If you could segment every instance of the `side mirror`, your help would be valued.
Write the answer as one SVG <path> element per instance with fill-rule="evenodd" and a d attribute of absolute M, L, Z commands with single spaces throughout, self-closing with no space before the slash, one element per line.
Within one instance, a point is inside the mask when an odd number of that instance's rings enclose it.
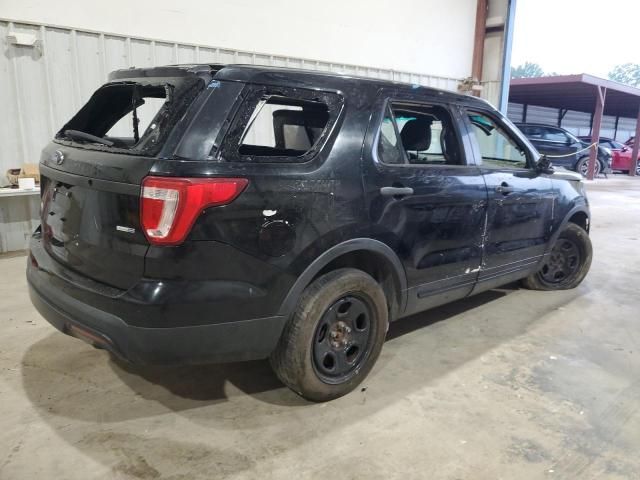
<path fill-rule="evenodd" d="M 626 152 L 630 149 L 626 146 L 624 146 L 621 148 L 621 152 Z"/>
<path fill-rule="evenodd" d="M 554 168 L 553 168 L 552 164 L 546 155 L 542 155 L 538 161 L 536 165 L 536 170 L 538 173 L 545 174 L 550 174 L 554 172 Z"/>

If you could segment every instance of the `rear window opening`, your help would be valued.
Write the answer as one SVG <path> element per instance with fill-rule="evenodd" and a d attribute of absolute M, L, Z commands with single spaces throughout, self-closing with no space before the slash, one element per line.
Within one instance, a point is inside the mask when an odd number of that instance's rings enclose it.
<path fill-rule="evenodd" d="M 379 160 L 388 164 L 440 165 L 464 165 L 463 154 L 453 120 L 448 110 L 438 105 L 406 105 L 390 104 L 385 111 L 385 115 L 382 122 L 377 147 L 377 155 Z"/>
<path fill-rule="evenodd" d="M 57 140 L 73 142 L 74 146 L 82 146 L 88 148 L 126 150 L 133 153 L 152 154 L 157 152 L 180 116 L 203 85 L 202 81 L 196 78 L 158 78 L 153 80 L 147 79 L 139 82 L 127 81 L 109 83 L 97 90 L 87 103 L 56 135 Z"/>
<path fill-rule="evenodd" d="M 331 135 L 339 119 L 344 103 L 343 97 L 339 93 L 296 88 L 255 85 L 247 85 L 243 102 L 239 107 L 216 155 L 219 161 L 232 162 L 281 163 L 300 163 L 310 161 L 323 149 Z"/>
<path fill-rule="evenodd" d="M 318 141 L 327 125 L 329 118 L 329 111 L 326 104 L 316 101 L 310 101 L 279 96 L 269 96 L 260 100 L 256 106 L 242 135 L 239 150 L 240 156 L 253 155 L 271 157 L 285 156 L 292 157 L 302 156 L 312 149 Z"/>

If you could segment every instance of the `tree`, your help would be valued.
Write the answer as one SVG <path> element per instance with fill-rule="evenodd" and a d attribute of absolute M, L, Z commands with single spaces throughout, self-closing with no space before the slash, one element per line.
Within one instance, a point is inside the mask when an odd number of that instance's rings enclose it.
<path fill-rule="evenodd" d="M 608 73 L 608 78 L 615 81 L 636 87 L 640 87 L 640 64 L 628 63 L 624 63 L 626 64 L 617 65 Z"/>
<path fill-rule="evenodd" d="M 511 78 L 527 78 L 540 77 L 545 76 L 543 69 L 536 63 L 526 62 L 522 65 L 517 66 L 511 68 Z"/>

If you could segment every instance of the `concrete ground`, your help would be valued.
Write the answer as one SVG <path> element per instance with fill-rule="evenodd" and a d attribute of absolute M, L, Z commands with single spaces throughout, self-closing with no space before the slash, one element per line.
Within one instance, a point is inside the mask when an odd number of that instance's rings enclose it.
<path fill-rule="evenodd" d="M 220 479 L 224 478 L 447 479 L 640 479 L 640 318 L 638 314 L 640 269 L 640 180 L 619 176 L 588 184 L 593 213 L 594 262 L 585 283 L 573 291 L 546 293 L 529 291 L 510 286 L 424 313 L 394 324 L 378 364 L 360 390 L 328 404 L 308 404 L 280 384 L 264 362 L 190 368 L 135 368 L 113 362 L 107 354 L 53 330 L 29 304 L 24 276 L 25 256 L 3 257 L 0 262 L 0 479 Z"/>

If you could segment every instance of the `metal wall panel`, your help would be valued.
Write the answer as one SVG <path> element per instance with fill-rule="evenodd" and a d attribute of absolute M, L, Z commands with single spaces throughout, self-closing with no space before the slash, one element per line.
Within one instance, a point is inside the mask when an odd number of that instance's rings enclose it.
<path fill-rule="evenodd" d="M 565 115 L 562 121 L 562 127 L 576 134 L 581 135 L 589 135 L 590 129 L 591 116 L 589 113 L 576 111 L 568 110 Z"/>
<path fill-rule="evenodd" d="M 182 44 L 41 25 L 17 23 L 9 20 L 0 20 L 0 38 L 4 51 L 0 58 L 0 102 L 3 118 L 0 124 L 0 175 L 9 168 L 39 161 L 40 151 L 58 129 L 86 102 L 93 91 L 104 82 L 110 71 L 132 66 L 143 67 L 168 64 L 201 62 L 258 64 L 293 67 L 336 72 L 419 84 L 444 89 L 457 90 L 458 79 L 395 71 L 363 66 L 330 63 L 317 60 L 279 56 L 207 46 Z M 35 35 L 40 43 L 37 47 L 9 45 L 5 39 L 10 31 Z M 0 184 L 6 184 L 6 180 L 0 180 Z"/>
<path fill-rule="evenodd" d="M 526 120 L 527 123 L 540 123 L 544 124 L 557 125 L 558 109 L 529 105 L 527 109 L 527 113 Z"/>
<path fill-rule="evenodd" d="M 510 120 L 515 123 L 521 123 L 523 119 L 522 117 L 524 108 L 522 104 L 508 103 L 508 111 L 507 115 Z"/>
<path fill-rule="evenodd" d="M 604 137 L 615 138 L 620 141 L 626 141 L 629 137 L 634 135 L 636 120 L 629 118 L 619 118 L 618 124 L 617 135 L 615 128 L 615 117 L 605 115 L 602 120 L 601 129 L 601 136 Z M 585 112 L 581 112 L 568 110 L 562 120 L 561 127 L 578 136 L 586 136 L 590 135 L 590 130 L 591 114 Z M 551 125 L 557 125 L 558 115 L 558 109 L 528 105 L 526 123 L 539 123 Z M 522 117 L 523 105 L 509 102 L 508 115 L 511 120 L 515 122 L 520 122 Z"/>
<path fill-rule="evenodd" d="M 482 87 L 480 94 L 481 98 L 485 99 L 490 103 L 496 108 L 499 109 L 500 96 L 501 92 L 501 81 L 486 81 L 481 83 Z"/>
<path fill-rule="evenodd" d="M 620 118 L 619 120 L 617 133 L 616 140 L 623 142 L 627 141 L 631 137 L 635 135 L 636 120 L 628 118 Z"/>

